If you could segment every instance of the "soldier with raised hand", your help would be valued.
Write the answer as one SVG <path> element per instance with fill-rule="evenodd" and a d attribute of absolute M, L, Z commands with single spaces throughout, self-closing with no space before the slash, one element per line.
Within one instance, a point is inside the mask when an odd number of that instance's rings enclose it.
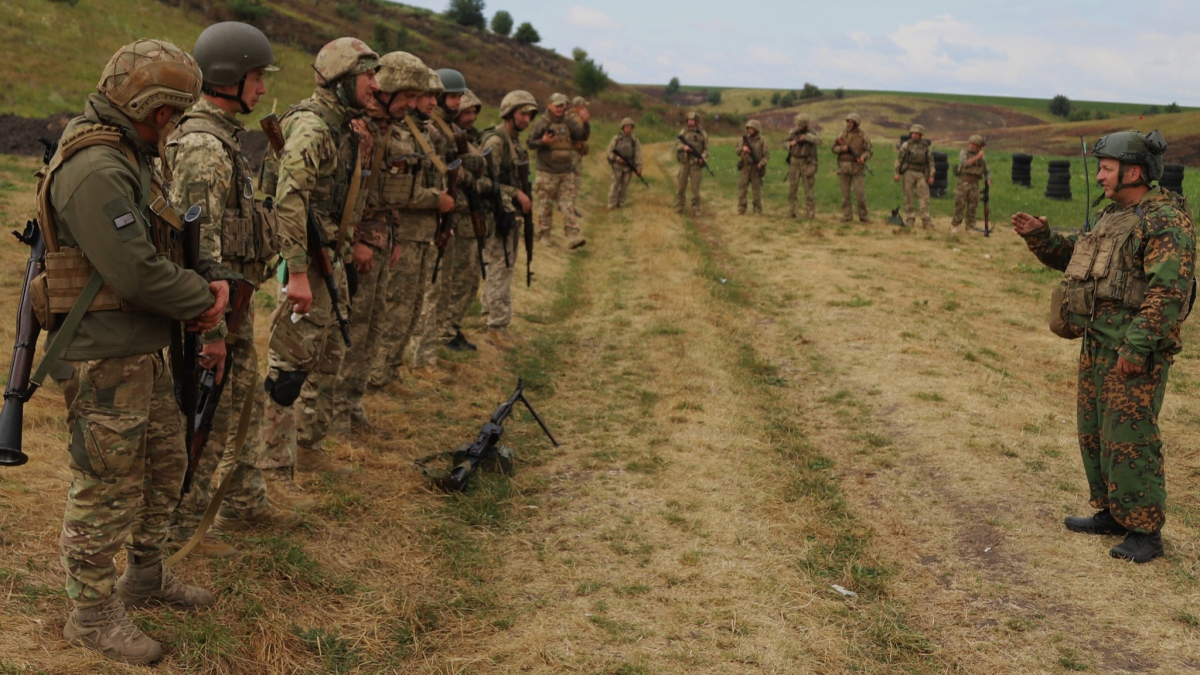
<path fill-rule="evenodd" d="M 163 649 L 126 616 L 126 609 L 158 602 L 188 610 L 212 604 L 212 593 L 180 582 L 162 562 L 172 511 L 178 501 L 187 464 L 182 419 L 164 354 L 175 322 L 185 322 L 190 330 L 207 331 L 217 327 L 228 302 L 230 273 L 201 252 L 199 269 L 184 269 L 176 232 L 182 221 L 169 202 L 154 161 L 179 118 L 200 96 L 202 75 L 193 58 L 172 44 L 155 40 L 140 40 L 120 48 L 105 67 L 96 91 L 88 97 L 83 115 L 70 121 L 38 187 L 38 219 L 47 245 L 45 283 L 57 293 L 35 302 L 35 310 L 48 335 L 49 372 L 63 390 L 70 436 L 67 456 L 71 479 L 60 542 L 67 594 L 74 607 L 63 628 L 64 639 L 119 661 L 143 665 L 160 659 Z M 113 558 L 124 545 L 128 564 L 118 580 Z M 67 317 L 77 305 L 84 313 Z"/>
<path fill-rule="evenodd" d="M 314 62 L 316 89 L 311 97 L 290 107 L 281 120 L 284 145 L 282 156 L 269 155 L 264 163 L 263 192 L 274 193 L 282 257 L 286 265 L 286 285 L 274 318 L 269 346 L 269 372 L 264 384 L 267 394 L 264 437 L 266 448 L 260 467 L 269 472 L 269 490 L 276 501 L 297 506 L 310 499 L 293 480 L 293 470 L 347 473 L 350 468 L 337 465 L 320 449 L 333 416 L 334 386 L 346 349 L 337 321 L 332 298 L 310 249 L 307 220 L 312 217 L 326 244 L 342 316 L 349 316 L 349 295 L 344 260 L 366 200 L 361 185 L 362 167 L 372 150 L 350 123 L 362 115 L 379 88 L 375 77 L 379 56 L 358 38 L 339 38 L 322 47 Z"/>
<path fill-rule="evenodd" d="M 745 128 L 747 133 L 740 139 L 735 152 L 739 157 L 738 167 L 740 174 L 738 189 L 738 215 L 744 215 L 747 207 L 747 188 L 753 186 L 753 214 L 762 215 L 762 202 L 761 197 L 762 181 L 769 159 L 769 149 L 765 139 L 762 135 L 761 123 L 757 120 L 751 119 L 746 122 Z"/>
<path fill-rule="evenodd" d="M 675 207 L 678 213 L 683 213 L 687 204 L 686 197 L 690 187 L 691 198 L 690 205 L 693 216 L 699 216 L 701 207 L 700 186 L 705 163 L 709 157 L 708 136 L 701 126 L 699 112 L 687 112 L 685 128 L 678 135 L 687 141 L 687 144 L 681 140 L 676 143 L 675 151 L 680 167 L 677 177 L 677 191 Z M 693 148 L 700 153 L 693 153 Z"/>
<path fill-rule="evenodd" d="M 1164 554 L 1160 532 L 1167 512 L 1162 443 L 1158 423 L 1170 367 L 1182 347 L 1180 328 L 1195 298 L 1195 228 L 1182 197 L 1151 184 L 1161 178 L 1166 142 L 1157 130 L 1147 134 L 1132 131 L 1111 134 L 1096 141 L 1093 151 L 1099 162 L 1096 178 L 1110 201 L 1090 230 L 1063 235 L 1049 228 L 1047 219 L 1017 212 L 1012 219 L 1014 229 L 1043 264 L 1066 274 L 1052 301 L 1051 329 L 1062 337 L 1082 339 L 1078 371 L 1077 431 L 1092 507 L 1098 511 L 1093 516 L 1065 518 L 1066 529 L 1082 533 L 1125 536 L 1124 542 L 1110 548 L 1111 557 L 1144 563 Z"/>
<path fill-rule="evenodd" d="M 901 144 L 896 159 L 893 179 L 897 182 L 902 181 L 906 212 L 906 226 L 915 227 L 916 217 L 915 201 L 919 207 L 923 228 L 932 229 L 933 225 L 929 209 L 929 188 L 934 180 L 934 164 L 930 143 L 923 139 L 924 127 L 918 123 L 910 127 L 910 138 Z"/>
<path fill-rule="evenodd" d="M 789 217 L 797 218 L 799 185 L 803 184 L 805 190 L 806 218 L 814 219 L 816 211 L 815 188 L 815 178 L 818 166 L 818 157 L 816 148 L 820 146 L 822 141 L 818 133 L 811 129 L 811 117 L 803 112 L 794 117 L 794 125 L 782 145 L 787 152 L 789 193 Z"/>
<path fill-rule="evenodd" d="M 521 189 L 516 166 L 529 163 L 529 154 L 520 141 L 520 133 L 528 128 L 539 111 L 536 99 L 528 91 L 516 90 L 505 95 L 500 104 L 501 123 L 484 131 L 481 137 L 481 151 L 491 150 L 487 157 L 488 171 L 499 187 L 486 197 L 493 215 L 490 225 L 491 236 L 487 240 L 484 254 L 488 272 L 482 295 L 482 309 L 488 328 L 488 341 L 498 349 L 507 351 L 515 345 L 510 329 L 512 314 L 511 284 L 518 253 L 521 231 L 513 201 L 527 217 L 531 217 L 532 199 Z"/>
<path fill-rule="evenodd" d="M 582 115 L 566 115 L 568 99 L 562 93 L 554 93 L 550 98 L 544 114 L 533 122 L 527 146 L 536 153 L 536 178 L 534 184 L 539 206 L 538 221 L 538 243 L 550 244 L 553 227 L 553 207 L 557 203 L 562 213 L 568 248 L 574 250 L 586 244 L 586 239 L 581 236 L 575 214 L 576 178 L 574 171 L 574 156 L 576 144 L 587 139 L 588 130 L 579 121 L 588 121 Z"/>
<path fill-rule="evenodd" d="M 581 96 L 575 96 L 571 101 L 571 105 L 566 114 L 583 128 L 582 140 L 573 142 L 573 170 L 575 174 L 575 187 L 577 195 L 581 188 L 583 169 L 583 158 L 589 154 L 589 142 L 591 129 L 590 124 L 590 112 L 588 108 L 589 102 Z"/>
<path fill-rule="evenodd" d="M 991 185 L 991 176 L 983 150 L 985 138 L 977 133 L 968 138 L 968 149 L 961 151 L 954 172 L 959 178 L 955 193 L 954 211 L 951 232 L 958 233 L 960 224 L 965 221 L 967 229 L 974 229 L 977 210 L 980 199 L 980 181 L 986 181 L 987 186 Z"/>
<path fill-rule="evenodd" d="M 861 116 L 856 113 L 850 113 L 846 118 L 846 130 L 836 138 L 832 150 L 838 159 L 837 171 L 842 198 L 842 222 L 851 222 L 854 214 L 851 208 L 851 195 L 852 191 L 857 195 L 855 204 L 859 220 L 864 223 L 869 222 L 865 193 L 865 165 L 872 155 L 872 146 L 870 140 L 861 129 Z"/>
<path fill-rule="evenodd" d="M 633 119 L 626 117 L 621 121 L 620 132 L 612 138 L 606 152 L 606 158 L 612 169 L 612 181 L 609 192 L 607 206 L 609 210 L 621 207 L 625 202 L 629 183 L 635 173 L 640 176 L 643 168 L 642 147 L 634 132 L 635 124 Z"/>

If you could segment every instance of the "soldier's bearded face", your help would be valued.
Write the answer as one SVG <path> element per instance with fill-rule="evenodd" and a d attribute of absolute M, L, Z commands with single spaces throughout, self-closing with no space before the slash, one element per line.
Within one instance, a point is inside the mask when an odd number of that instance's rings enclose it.
<path fill-rule="evenodd" d="M 687 125 L 689 129 L 694 129 L 698 126 L 698 121 L 694 119 L 688 119 L 687 121 Z"/>
<path fill-rule="evenodd" d="M 477 117 L 477 110 L 474 106 L 466 110 L 460 110 L 455 120 L 459 127 L 463 129 L 470 129 L 473 125 Z"/>
<path fill-rule="evenodd" d="M 923 136 L 922 134 L 918 132 L 919 133 L 912 133 L 911 136 L 912 140 L 917 141 L 921 141 Z"/>
<path fill-rule="evenodd" d="M 527 110 L 518 110 L 513 113 L 512 118 L 514 126 L 518 131 L 524 131 L 529 125 L 532 119 L 532 112 Z"/>
<path fill-rule="evenodd" d="M 404 90 L 396 93 L 389 106 L 389 114 L 393 117 L 398 119 L 404 116 L 407 112 L 415 107 L 420 92 L 412 90 Z"/>
<path fill-rule="evenodd" d="M 458 112 L 461 106 L 462 94 L 460 93 L 446 93 L 444 96 L 444 104 L 447 109 L 453 112 Z"/>

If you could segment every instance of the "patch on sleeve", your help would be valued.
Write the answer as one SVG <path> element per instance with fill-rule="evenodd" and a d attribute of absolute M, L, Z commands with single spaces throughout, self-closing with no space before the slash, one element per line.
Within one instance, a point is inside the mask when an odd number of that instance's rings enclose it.
<path fill-rule="evenodd" d="M 136 222 L 136 218 L 132 212 L 126 212 L 113 220 L 113 223 L 116 229 L 120 230 Z"/>
<path fill-rule="evenodd" d="M 116 231 L 118 240 L 125 242 L 129 241 L 144 232 L 142 220 L 133 203 L 127 198 L 122 196 L 111 201 L 103 207 L 103 213 L 113 224 Z"/>

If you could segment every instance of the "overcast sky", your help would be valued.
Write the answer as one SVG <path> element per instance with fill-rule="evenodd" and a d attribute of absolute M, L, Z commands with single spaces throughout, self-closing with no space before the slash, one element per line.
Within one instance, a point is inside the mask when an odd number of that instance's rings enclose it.
<path fill-rule="evenodd" d="M 665 83 L 675 75 L 686 85 L 798 88 L 808 81 L 824 88 L 873 89 L 1022 96 L 1048 98 L 1060 93 L 1074 99 L 1200 106 L 1200 3 L 1179 0 L 1149 2 L 1017 0 L 931 1 L 912 3 L 873 0 L 810 2 L 791 0 L 726 0 L 722 2 L 659 0 L 590 0 L 549 3 L 544 0 L 487 0 L 487 18 L 499 9 L 510 11 L 517 23 L 530 20 L 542 37 L 541 45 L 567 55 L 577 46 L 584 48 L 620 83 Z M 443 11 L 449 0 L 405 0 L 407 4 Z"/>

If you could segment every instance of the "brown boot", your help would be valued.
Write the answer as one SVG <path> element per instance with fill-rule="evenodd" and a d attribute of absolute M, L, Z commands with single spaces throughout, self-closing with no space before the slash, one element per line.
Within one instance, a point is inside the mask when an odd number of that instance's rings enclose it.
<path fill-rule="evenodd" d="M 506 351 L 513 349 L 515 345 L 512 335 L 507 327 L 499 328 L 488 328 L 487 339 L 497 350 Z"/>
<path fill-rule="evenodd" d="M 268 499 L 279 506 L 292 509 L 306 510 L 314 508 L 317 504 L 316 500 L 295 483 L 290 469 L 284 468 L 264 470 L 264 476 L 266 480 Z"/>
<path fill-rule="evenodd" d="M 372 436 L 385 440 L 390 440 L 393 436 L 392 431 L 372 424 L 367 416 L 363 408 L 360 404 L 357 408 L 351 411 L 350 415 L 352 434 Z"/>
<path fill-rule="evenodd" d="M 101 605 L 85 608 L 74 608 L 63 629 L 63 637 L 72 645 L 92 649 L 101 653 L 109 659 L 137 665 L 151 664 L 162 657 L 162 649 L 159 643 L 146 635 L 129 619 L 119 598 L 115 594 L 109 596 Z"/>
<path fill-rule="evenodd" d="M 348 475 L 354 471 L 351 466 L 335 461 L 325 452 L 302 446 L 298 446 L 297 453 L 296 469 L 300 471 L 323 473 L 333 473 L 339 475 Z"/>
<path fill-rule="evenodd" d="M 571 237 L 567 244 L 569 250 L 574 250 L 578 249 L 582 247 L 586 244 L 586 238 L 581 236 Z"/>
<path fill-rule="evenodd" d="M 190 609 L 211 605 L 214 599 L 210 591 L 201 588 L 184 584 L 167 568 L 159 561 L 144 563 L 137 562 L 135 556 L 130 556 L 130 561 L 126 566 L 125 571 L 116 583 L 115 593 L 126 608 L 135 608 L 157 603 L 170 605 L 177 608 Z"/>
<path fill-rule="evenodd" d="M 220 532 L 242 532 L 258 529 L 287 530 L 297 526 L 302 521 L 302 517 L 294 510 L 269 505 L 266 509 L 252 515 L 248 515 L 232 511 L 224 506 L 219 509 L 218 514 L 214 522 L 214 529 Z"/>

